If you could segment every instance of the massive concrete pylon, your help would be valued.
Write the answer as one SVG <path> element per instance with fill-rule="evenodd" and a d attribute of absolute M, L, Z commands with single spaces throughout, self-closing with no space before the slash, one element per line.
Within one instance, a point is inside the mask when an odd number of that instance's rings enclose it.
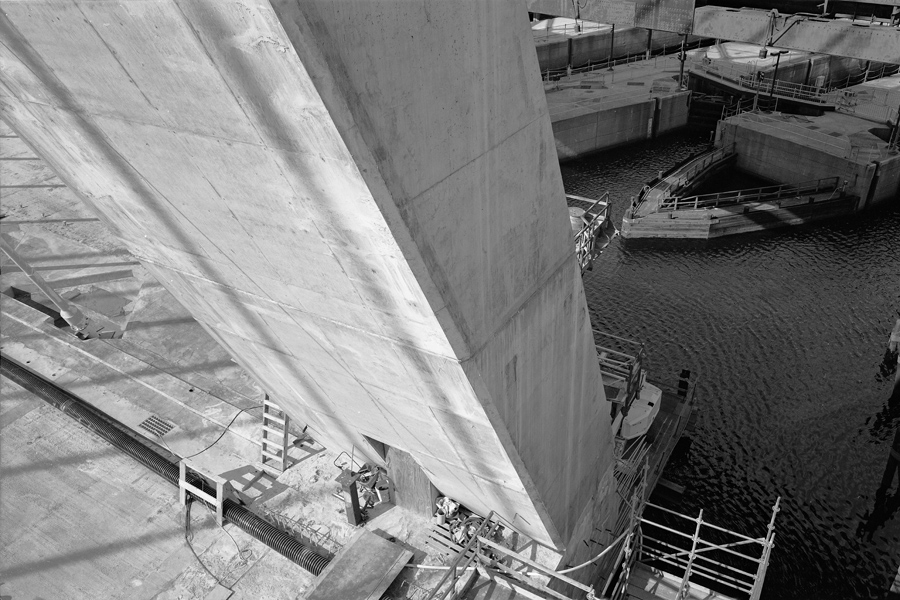
<path fill-rule="evenodd" d="M 379 442 L 409 453 L 438 489 L 480 511 L 496 510 L 523 532 L 557 548 L 584 537 L 605 509 L 612 479 L 610 425 L 543 92 L 523 2 L 382 1 L 152 0 L 133 2 L 50 0 L 5 1 L 0 16 L 0 106 L 5 120 L 30 143 L 215 338 L 324 444 L 379 460 Z"/>

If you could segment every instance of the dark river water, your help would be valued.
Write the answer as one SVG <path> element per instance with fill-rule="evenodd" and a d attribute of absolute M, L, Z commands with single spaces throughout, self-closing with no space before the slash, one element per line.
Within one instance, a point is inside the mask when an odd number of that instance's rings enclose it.
<path fill-rule="evenodd" d="M 879 370 L 900 303 L 900 210 L 893 208 L 843 220 L 708 243 L 638 243 L 615 239 L 584 279 L 595 327 L 647 343 L 651 376 L 672 380 L 684 366 L 699 374 L 697 424 L 689 450 L 671 461 L 665 477 L 688 488 L 676 508 L 691 515 L 703 507 L 706 520 L 752 536 L 763 536 L 776 496 L 782 496 L 782 509 L 776 521 L 776 544 L 763 595 L 765 599 L 809 598 L 818 599 L 884 598 L 900 563 L 900 496 L 897 479 L 877 506 L 876 496 L 900 419 L 900 410 L 889 411 L 893 380 Z M 617 227 L 628 202 L 646 180 L 703 147 L 708 135 L 682 134 L 561 165 L 567 192 L 591 197 L 610 190 Z"/>

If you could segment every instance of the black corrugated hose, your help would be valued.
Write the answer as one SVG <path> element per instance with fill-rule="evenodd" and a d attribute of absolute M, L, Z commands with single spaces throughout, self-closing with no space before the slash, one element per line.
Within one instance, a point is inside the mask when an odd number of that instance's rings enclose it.
<path fill-rule="evenodd" d="M 179 480 L 179 466 L 164 454 L 175 457 L 161 449 L 151 449 L 150 442 L 143 442 L 130 435 L 126 426 L 97 410 L 76 396 L 62 389 L 6 356 L 0 354 L 0 374 L 24 388 L 71 417 L 177 487 Z M 311 573 L 318 576 L 331 560 L 311 550 L 293 537 L 232 500 L 228 499 L 223 504 L 223 515 L 225 519 Z M 213 495 L 216 491 L 195 477 L 192 484 Z M 194 500 L 208 504 L 200 498 Z"/>

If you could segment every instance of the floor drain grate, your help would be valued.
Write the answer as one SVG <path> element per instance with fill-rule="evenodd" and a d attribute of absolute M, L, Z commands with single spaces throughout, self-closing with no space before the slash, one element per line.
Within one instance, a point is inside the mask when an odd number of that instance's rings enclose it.
<path fill-rule="evenodd" d="M 165 421 L 154 415 L 152 415 L 138 425 L 140 427 L 158 436 L 163 436 L 174 428 L 174 425 Z"/>

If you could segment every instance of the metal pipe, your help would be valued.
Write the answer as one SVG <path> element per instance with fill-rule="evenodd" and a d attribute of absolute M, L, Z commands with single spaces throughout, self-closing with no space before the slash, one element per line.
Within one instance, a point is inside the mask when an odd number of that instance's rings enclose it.
<path fill-rule="evenodd" d="M 776 55 L 776 63 L 773 75 L 769 98 L 772 100 L 774 96 L 775 88 L 777 82 L 777 78 L 778 70 L 780 62 L 780 56 L 789 52 L 790 51 L 784 50 L 779 50 L 781 51 L 771 53 Z"/>
<path fill-rule="evenodd" d="M 130 456 L 174 485 L 179 486 L 179 466 L 166 456 L 161 448 L 154 448 L 155 444 L 135 438 L 128 427 L 94 408 L 79 398 L 0 353 L 0 374 L 29 391 L 99 435 L 112 445 Z M 320 575 L 331 559 L 311 550 L 293 537 L 232 500 L 225 499 L 222 516 L 227 520 L 314 575 Z M 191 484 L 209 494 L 216 493 L 205 481 L 195 476 Z M 203 499 L 195 499 L 198 501 L 208 505 Z"/>
<path fill-rule="evenodd" d="M 23 257 L 18 254 L 6 240 L 4 236 L 0 235 L 0 249 L 20 268 L 23 273 L 57 308 L 61 316 L 72 328 L 76 333 L 85 329 L 87 325 L 87 319 L 78 307 L 70 303 L 59 295 L 33 268 Z"/>

